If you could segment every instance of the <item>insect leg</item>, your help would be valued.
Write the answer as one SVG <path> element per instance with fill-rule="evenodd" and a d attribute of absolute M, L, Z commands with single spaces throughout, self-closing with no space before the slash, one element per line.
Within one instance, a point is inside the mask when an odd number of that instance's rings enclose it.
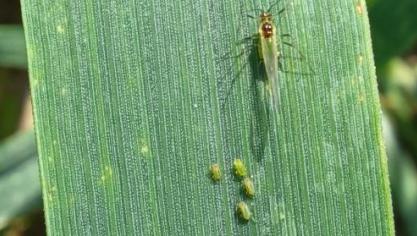
<path fill-rule="evenodd" d="M 233 88 L 235 83 L 237 80 L 237 79 L 244 70 L 248 64 L 249 63 L 244 63 L 242 67 L 243 68 L 240 68 L 235 77 L 235 78 L 232 79 L 230 87 L 227 90 L 226 95 L 222 103 L 221 104 L 221 108 L 223 109 L 230 95 L 231 95 L 232 89 Z"/>
<path fill-rule="evenodd" d="M 250 62 L 247 62 L 243 64 L 243 65 L 239 70 L 232 80 L 229 88 L 226 93 L 226 96 L 224 100 L 221 105 L 222 107 L 223 108 L 228 99 L 237 80 L 241 73 L 242 73 L 249 63 Z M 258 44 L 255 44 L 251 45 L 247 45 L 243 48 L 242 52 L 236 57 L 239 57 L 251 50 L 255 50 L 254 49 L 250 47 L 254 47 L 258 48 Z M 257 40 L 259 36 L 257 34 L 253 34 L 255 35 L 252 35 L 243 39 L 243 41 L 248 40 L 253 40 L 253 41 Z M 261 60 L 260 63 L 262 62 Z"/>
<path fill-rule="evenodd" d="M 247 14 L 246 15 L 246 16 L 252 19 L 255 19 L 255 17 L 251 15 Z"/>
<path fill-rule="evenodd" d="M 292 44 L 288 42 L 283 41 L 282 43 L 285 45 L 286 45 L 296 50 L 296 51 L 299 55 L 301 60 L 306 61 L 306 58 L 300 50 Z M 310 72 L 312 72 L 314 75 L 314 71 L 309 63 L 307 61 L 307 64 L 309 68 Z"/>
<path fill-rule="evenodd" d="M 258 34 L 254 34 L 252 35 L 251 35 L 240 40 L 240 42 L 239 40 L 237 44 L 242 44 L 249 40 L 252 41 L 258 39 L 259 35 L 258 37 Z"/>
<path fill-rule="evenodd" d="M 299 55 L 300 55 L 302 59 L 305 59 L 304 55 L 297 49 L 299 48 L 297 48 L 291 43 L 283 41 L 282 43 L 285 45 L 286 45 L 296 50 Z"/>
<path fill-rule="evenodd" d="M 220 59 L 224 60 L 228 59 L 232 59 L 241 57 L 244 54 L 249 51 L 248 48 L 250 48 L 250 44 L 248 47 L 247 42 L 249 40 L 255 40 L 257 36 L 250 36 L 241 40 L 236 43 L 238 45 L 243 44 L 245 45 L 241 51 L 241 52 L 236 55 L 232 56 L 231 57 L 232 52 L 229 52 L 220 57 Z"/>
<path fill-rule="evenodd" d="M 284 67 L 281 60 L 278 60 L 278 70 L 284 73 L 294 74 L 299 75 L 311 75 L 311 73 L 297 72 L 286 70 L 284 70 Z M 285 58 L 282 54 L 280 57 L 281 58 Z"/>

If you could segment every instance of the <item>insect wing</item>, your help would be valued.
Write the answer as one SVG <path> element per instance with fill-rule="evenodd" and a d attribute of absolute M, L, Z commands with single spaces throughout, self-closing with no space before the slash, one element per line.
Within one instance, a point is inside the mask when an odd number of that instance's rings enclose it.
<path fill-rule="evenodd" d="M 267 74 L 267 79 L 265 83 L 265 88 L 271 108 L 275 110 L 278 104 L 278 89 L 277 85 L 278 75 L 278 49 L 276 43 L 276 39 L 275 34 L 273 37 L 267 38 L 261 38 L 261 42 L 263 62 L 265 66 L 266 76 Z"/>

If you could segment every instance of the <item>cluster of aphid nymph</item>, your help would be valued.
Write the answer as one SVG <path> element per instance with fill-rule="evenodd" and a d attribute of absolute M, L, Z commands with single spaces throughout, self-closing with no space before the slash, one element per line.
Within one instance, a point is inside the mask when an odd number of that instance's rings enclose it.
<path fill-rule="evenodd" d="M 255 196 L 255 190 L 254 185 L 252 179 L 248 175 L 247 169 L 245 165 L 241 159 L 235 159 L 233 163 L 233 172 L 237 178 L 241 179 L 241 186 L 246 198 L 251 199 Z M 249 207 L 245 201 L 239 201 L 236 206 L 236 212 L 240 219 L 248 222 L 252 218 L 252 214 Z M 222 179 L 220 165 L 216 163 L 211 165 L 209 169 L 211 177 L 214 182 L 218 182 Z"/>

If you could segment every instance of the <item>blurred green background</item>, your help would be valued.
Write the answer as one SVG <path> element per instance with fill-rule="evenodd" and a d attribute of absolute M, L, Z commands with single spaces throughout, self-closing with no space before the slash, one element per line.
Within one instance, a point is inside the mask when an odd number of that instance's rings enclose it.
<path fill-rule="evenodd" d="M 417 0 L 412 0 L 367 0 L 381 101 L 384 115 L 384 130 L 389 161 L 390 175 L 397 235 L 417 235 Z M 32 127 L 32 118 L 26 61 L 24 36 L 21 21 L 19 0 L 1 0 L 0 5 L 0 194 L 0 235 L 45 235 L 40 186 L 36 158 L 36 149 Z"/>

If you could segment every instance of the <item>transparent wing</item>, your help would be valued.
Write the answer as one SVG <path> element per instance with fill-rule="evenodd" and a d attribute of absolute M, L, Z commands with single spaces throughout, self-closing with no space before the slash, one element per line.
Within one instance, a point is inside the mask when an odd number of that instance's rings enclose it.
<path fill-rule="evenodd" d="M 262 49 L 262 55 L 266 73 L 267 77 L 265 84 L 265 93 L 268 98 L 269 104 L 272 109 L 276 111 L 278 104 L 279 92 L 279 88 L 277 87 L 278 83 L 278 49 L 275 41 L 275 37 L 272 37 L 268 39 L 261 39 Z"/>

